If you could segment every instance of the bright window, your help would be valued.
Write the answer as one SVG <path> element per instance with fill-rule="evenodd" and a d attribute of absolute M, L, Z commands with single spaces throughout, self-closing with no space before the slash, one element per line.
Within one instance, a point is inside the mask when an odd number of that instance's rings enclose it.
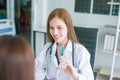
<path fill-rule="evenodd" d="M 86 13 L 96 14 L 111 15 L 118 15 L 119 9 L 119 5 L 111 5 L 113 4 L 109 5 L 106 3 L 108 2 L 113 2 L 111 1 L 116 2 L 120 2 L 120 0 L 75 0 L 75 12 Z"/>

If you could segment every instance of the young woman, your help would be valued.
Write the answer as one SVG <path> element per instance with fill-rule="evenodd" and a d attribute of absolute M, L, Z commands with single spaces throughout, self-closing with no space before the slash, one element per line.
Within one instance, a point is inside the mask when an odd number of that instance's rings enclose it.
<path fill-rule="evenodd" d="M 66 10 L 62 8 L 58 8 L 54 10 L 50 13 L 50 14 L 48 18 L 47 25 L 47 34 L 49 42 L 44 46 L 39 56 L 37 58 L 36 56 L 35 65 L 35 80 L 44 80 L 42 79 L 46 76 L 48 80 L 94 80 L 93 75 L 93 74 L 90 63 L 90 55 L 86 48 L 78 42 L 76 35 L 74 31 L 74 29 L 72 21 L 70 15 L 67 10 Z"/>
<path fill-rule="evenodd" d="M 34 80 L 34 54 L 32 49 L 30 45 L 26 40 L 22 38 L 17 36 L 3 35 L 4 36 L 0 36 L 0 80 Z"/>

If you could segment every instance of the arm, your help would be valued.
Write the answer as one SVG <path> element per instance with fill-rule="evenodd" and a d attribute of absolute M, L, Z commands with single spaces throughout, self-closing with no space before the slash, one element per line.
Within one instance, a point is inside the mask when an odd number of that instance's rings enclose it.
<path fill-rule="evenodd" d="M 94 80 L 93 73 L 90 63 L 90 55 L 88 51 L 83 47 L 79 48 L 79 46 L 76 50 L 75 55 L 75 59 L 77 60 L 76 63 L 77 61 L 77 66 L 75 70 L 74 66 L 68 61 L 70 60 L 65 59 L 67 58 L 61 57 L 60 62 L 61 64 L 66 65 L 66 68 L 65 69 L 61 68 L 58 68 L 59 70 L 64 72 L 69 75 L 73 77 L 74 80 Z"/>
<path fill-rule="evenodd" d="M 43 80 L 45 76 L 45 74 L 42 67 L 43 63 L 44 62 L 40 61 L 41 56 L 40 58 L 40 56 L 36 58 L 35 61 L 35 80 Z"/>
<path fill-rule="evenodd" d="M 38 54 L 40 55 L 35 58 L 35 80 L 43 80 L 45 77 L 44 65 L 46 57 L 45 54 L 46 56 L 46 52 L 47 48 L 51 45 L 51 43 L 47 43 L 43 48 L 40 54 Z"/>
<path fill-rule="evenodd" d="M 87 50 L 87 48 L 86 50 L 83 46 L 83 48 L 80 52 L 78 59 L 78 70 L 80 79 L 78 80 L 94 80 L 93 72 L 91 67 L 90 60 L 90 54 Z"/>

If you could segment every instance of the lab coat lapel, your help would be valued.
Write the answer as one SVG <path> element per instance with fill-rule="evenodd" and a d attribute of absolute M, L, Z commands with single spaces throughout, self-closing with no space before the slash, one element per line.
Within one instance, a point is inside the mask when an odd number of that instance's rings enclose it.
<path fill-rule="evenodd" d="M 72 44 L 71 40 L 69 40 L 65 50 L 65 55 L 64 55 L 67 59 L 71 60 L 72 56 Z"/>
<path fill-rule="evenodd" d="M 55 42 L 52 47 L 52 49 L 51 58 L 56 67 L 58 67 L 58 63 L 55 55 L 57 47 L 57 44 Z"/>

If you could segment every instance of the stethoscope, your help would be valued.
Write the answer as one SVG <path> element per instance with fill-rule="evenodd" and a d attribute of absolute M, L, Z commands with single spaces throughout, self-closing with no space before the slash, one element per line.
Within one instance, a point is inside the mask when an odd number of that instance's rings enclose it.
<path fill-rule="evenodd" d="M 43 72 L 46 72 L 48 63 L 48 59 L 52 53 L 52 50 L 53 42 L 48 48 L 46 51 L 46 53 L 43 64 L 42 68 Z M 75 63 L 74 60 L 75 62 L 74 57 L 74 43 L 72 41 L 72 63 L 74 67 L 76 67 Z"/>

